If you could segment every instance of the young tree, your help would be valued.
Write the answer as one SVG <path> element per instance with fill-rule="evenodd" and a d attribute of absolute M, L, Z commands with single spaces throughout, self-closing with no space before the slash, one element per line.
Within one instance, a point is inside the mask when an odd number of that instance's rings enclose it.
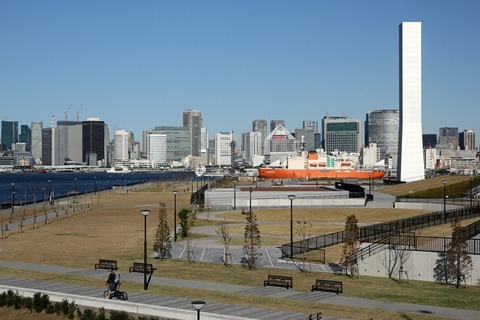
<path fill-rule="evenodd" d="M 301 249 L 301 256 L 302 264 L 301 271 L 304 272 L 306 271 L 306 263 L 308 259 L 307 253 L 308 251 L 308 246 L 309 242 L 308 239 L 309 239 L 311 235 L 312 223 L 311 223 L 304 220 L 300 221 L 296 221 L 297 224 L 296 229 L 297 234 L 299 235 L 301 239 L 300 243 Z M 309 263 L 310 270 L 311 272 L 311 267 Z"/>
<path fill-rule="evenodd" d="M 231 266 L 231 256 L 229 252 L 229 246 L 231 239 L 231 238 L 227 225 L 225 221 L 223 221 L 216 225 L 216 233 L 222 237 L 222 240 L 224 244 L 224 265 L 227 267 Z M 229 263 L 229 259 L 230 257 L 230 261 Z"/>
<path fill-rule="evenodd" d="M 167 211 L 165 202 L 160 202 L 159 209 L 159 222 L 158 227 L 156 231 L 156 234 L 154 246 L 154 250 L 158 253 L 158 257 L 163 260 L 171 256 L 171 251 L 172 249 L 170 235 L 170 231 L 167 220 Z"/>
<path fill-rule="evenodd" d="M 244 244 L 243 249 L 246 256 L 246 260 L 249 271 L 257 268 L 258 253 L 261 243 L 261 239 L 260 232 L 258 228 L 257 220 L 255 214 L 250 211 L 246 213 L 246 217 L 247 223 L 245 227 L 244 236 Z"/>
<path fill-rule="evenodd" d="M 467 245 L 468 235 L 466 231 L 462 226 L 459 218 L 455 217 L 452 222 L 452 238 L 447 251 L 447 272 L 450 279 L 455 280 L 456 287 L 459 288 L 462 280 L 465 282 L 470 275 L 473 268 L 472 260 L 467 251 Z"/>
<path fill-rule="evenodd" d="M 178 212 L 178 216 L 180 220 L 181 232 L 180 234 L 182 238 L 188 237 L 190 229 L 190 215 L 191 211 L 185 208 L 183 209 L 182 209 Z"/>
<path fill-rule="evenodd" d="M 358 220 L 354 213 L 346 218 L 345 228 L 344 233 L 344 242 L 342 259 L 342 263 L 347 270 L 351 277 L 358 276 L 358 269 L 357 260 L 352 258 L 351 256 L 358 251 L 360 242 L 359 237 L 359 233 Z"/>

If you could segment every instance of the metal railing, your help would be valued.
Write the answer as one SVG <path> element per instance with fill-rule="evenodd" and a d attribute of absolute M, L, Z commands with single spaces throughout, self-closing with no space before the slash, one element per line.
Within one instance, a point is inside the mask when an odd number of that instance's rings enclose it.
<path fill-rule="evenodd" d="M 388 222 L 362 227 L 359 228 L 361 242 L 370 242 L 377 241 L 399 232 L 410 232 L 412 231 L 444 224 L 451 223 L 454 218 L 458 217 L 462 220 L 478 217 L 480 217 L 480 207 L 467 207 L 425 214 L 409 218 L 400 219 Z M 343 243 L 344 236 L 344 232 L 341 231 L 310 238 L 302 241 L 296 241 L 291 243 L 281 245 L 282 257 L 290 257 L 290 246 L 292 246 L 294 256 L 301 253 L 316 250 Z M 468 232 L 474 232 L 479 229 L 474 229 Z M 474 228 L 480 228 L 479 226 Z"/>

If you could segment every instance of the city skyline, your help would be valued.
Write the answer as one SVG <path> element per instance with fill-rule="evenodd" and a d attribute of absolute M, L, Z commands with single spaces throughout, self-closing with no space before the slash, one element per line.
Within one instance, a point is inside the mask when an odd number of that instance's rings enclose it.
<path fill-rule="evenodd" d="M 3 49 L 0 53 L 1 119 L 30 125 L 32 121 L 42 121 L 45 127 L 49 127 L 52 114 L 57 120 L 64 120 L 67 111 L 69 120 L 75 120 L 78 112 L 81 121 L 96 116 L 109 125 L 110 131 L 121 129 L 134 132 L 136 142 L 141 140 L 141 131 L 163 125 L 182 126 L 182 112 L 187 109 L 198 109 L 211 139 L 216 132 L 234 131 L 238 141 L 242 132 L 249 132 L 255 119 L 283 119 L 289 132 L 302 127 L 302 121 L 320 121 L 326 115 L 365 119 L 365 114 L 373 109 L 399 109 L 398 26 L 403 21 L 422 21 L 422 41 L 423 133 L 438 134 L 439 127 L 458 127 L 460 131 L 470 129 L 480 133 L 478 122 L 480 94 L 476 77 L 480 70 L 479 63 L 475 64 L 480 48 L 475 38 L 480 30 L 480 23 L 476 17 L 480 4 L 475 1 L 452 2 L 448 1 L 406 1 L 395 3 L 342 1 L 264 2 L 247 1 L 240 3 L 218 1 L 152 2 L 129 3 L 125 2 L 80 3 L 19 1 L 0 3 Z"/>

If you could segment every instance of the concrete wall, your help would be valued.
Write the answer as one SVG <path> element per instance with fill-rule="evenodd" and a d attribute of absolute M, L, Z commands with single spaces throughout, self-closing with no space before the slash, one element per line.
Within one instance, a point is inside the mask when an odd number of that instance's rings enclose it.
<path fill-rule="evenodd" d="M 440 258 L 438 253 L 430 252 L 406 251 L 404 269 L 407 272 L 409 280 L 434 281 L 434 269 L 437 264 L 437 260 Z M 398 279 L 398 261 L 396 266 L 395 263 L 395 252 L 392 250 L 385 250 L 380 253 L 365 259 L 359 261 L 359 271 L 360 275 L 387 277 L 389 276 L 389 270 L 392 270 L 392 277 Z M 480 285 L 480 255 L 471 255 L 473 264 L 473 270 L 469 279 L 467 279 L 467 285 Z"/>
<path fill-rule="evenodd" d="M 355 207 L 362 207 L 365 205 L 365 201 L 363 198 L 351 199 L 300 199 L 298 198 L 293 200 L 293 209 L 300 207 L 311 207 L 332 206 Z M 258 208 L 259 207 L 290 207 L 290 199 L 271 199 L 252 199 L 252 207 Z M 249 208 L 250 203 L 249 199 L 237 199 L 236 204 L 237 208 Z M 233 208 L 233 200 L 231 200 L 231 204 Z"/>
<path fill-rule="evenodd" d="M 443 211 L 444 207 L 443 206 L 443 202 L 442 204 L 436 203 L 426 203 L 406 202 L 395 202 L 395 208 L 400 209 L 422 210 L 430 210 L 434 212 L 437 211 Z M 453 205 L 451 205 L 447 204 L 446 206 L 446 210 L 449 210 L 456 209 L 463 206 Z"/>

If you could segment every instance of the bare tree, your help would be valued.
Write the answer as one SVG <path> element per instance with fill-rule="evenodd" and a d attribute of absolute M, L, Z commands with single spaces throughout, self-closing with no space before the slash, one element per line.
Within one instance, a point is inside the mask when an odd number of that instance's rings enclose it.
<path fill-rule="evenodd" d="M 156 234 L 154 246 L 154 250 L 158 253 L 158 257 L 163 260 L 171 256 L 171 252 L 172 248 L 170 236 L 170 231 L 167 220 L 167 211 L 165 202 L 160 202 L 159 209 L 159 222 L 158 227 L 156 231 Z"/>
<path fill-rule="evenodd" d="M 467 245 L 468 235 L 466 229 L 462 228 L 460 219 L 455 216 L 451 224 L 452 228 L 452 238 L 447 251 L 447 268 L 448 278 L 454 280 L 456 284 L 456 288 L 459 288 L 462 280 L 466 283 L 466 279 L 470 277 L 473 266 L 472 260 L 467 250 Z"/>
<path fill-rule="evenodd" d="M 296 226 L 296 231 L 300 238 L 301 255 L 302 267 L 299 269 L 303 272 L 307 271 L 306 270 L 306 263 L 308 259 L 309 265 L 309 271 L 311 271 L 311 268 L 310 261 L 307 254 L 309 241 L 308 240 L 311 236 L 312 223 L 303 220 L 301 221 L 296 221 L 297 225 Z"/>
<path fill-rule="evenodd" d="M 347 274 L 349 273 L 350 277 L 358 277 L 358 264 L 356 259 L 352 258 L 352 255 L 358 251 L 360 243 L 359 237 L 359 233 L 358 220 L 354 213 L 346 218 L 345 228 L 344 233 L 344 242 L 342 258 L 341 263 L 347 270 Z"/>
<path fill-rule="evenodd" d="M 224 254 L 223 261 L 225 266 L 227 267 L 232 266 L 231 256 L 229 252 L 229 246 L 231 239 L 229 231 L 227 225 L 225 221 L 218 223 L 216 227 L 216 233 L 222 237 L 222 240 L 224 244 Z"/>
<path fill-rule="evenodd" d="M 195 252 L 196 242 L 195 245 L 192 245 L 192 240 L 187 240 L 187 257 L 189 264 L 194 263 L 196 262 L 195 257 L 194 250 Z"/>
<path fill-rule="evenodd" d="M 247 223 L 245 227 L 244 236 L 244 243 L 243 250 L 246 256 L 246 260 L 249 270 L 257 269 L 258 251 L 260 247 L 261 243 L 261 239 L 260 232 L 258 228 L 257 220 L 255 215 L 252 211 L 246 212 L 246 216 Z"/>

